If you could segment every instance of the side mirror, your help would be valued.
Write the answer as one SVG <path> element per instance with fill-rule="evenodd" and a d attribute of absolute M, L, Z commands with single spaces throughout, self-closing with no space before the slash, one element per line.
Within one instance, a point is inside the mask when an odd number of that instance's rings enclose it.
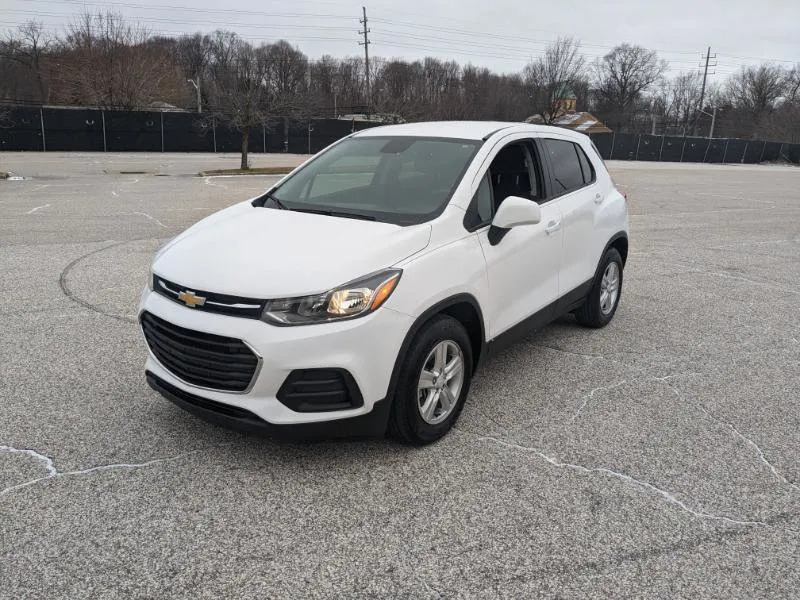
<path fill-rule="evenodd" d="M 537 203 L 529 199 L 513 196 L 509 196 L 502 201 L 497 212 L 492 221 L 491 225 L 498 228 L 507 229 L 518 226 L 536 224 L 541 221 L 541 208 Z"/>

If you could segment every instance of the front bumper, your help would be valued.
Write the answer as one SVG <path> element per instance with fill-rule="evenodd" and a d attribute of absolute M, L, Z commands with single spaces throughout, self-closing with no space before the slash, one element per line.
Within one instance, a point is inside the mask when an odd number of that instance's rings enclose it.
<path fill-rule="evenodd" d="M 379 437 L 385 433 L 390 403 L 385 399 L 374 403 L 372 411 L 362 416 L 331 421 L 286 425 L 275 425 L 268 423 L 249 411 L 230 405 L 212 401 L 185 391 L 170 384 L 148 371 L 146 377 L 148 385 L 164 397 L 185 410 L 209 422 L 240 431 L 285 437 L 309 439 L 362 436 Z"/>
<path fill-rule="evenodd" d="M 260 368 L 249 389 L 245 393 L 227 392 L 203 388 L 185 382 L 168 369 L 149 350 L 146 365 L 150 385 L 166 397 L 194 413 L 207 417 L 214 417 L 190 400 L 196 398 L 234 407 L 251 414 L 268 428 L 272 426 L 294 426 L 328 422 L 355 419 L 372 413 L 378 402 L 384 407 L 394 365 L 404 339 L 413 322 L 411 317 L 384 307 L 374 313 L 361 318 L 341 322 L 290 327 L 278 327 L 257 320 L 234 317 L 190 309 L 145 288 L 142 295 L 139 314 L 146 311 L 179 327 L 242 340 L 262 358 Z M 363 399 L 363 406 L 343 410 L 316 412 L 296 412 L 278 400 L 278 392 L 291 372 L 299 369 L 342 369 L 351 375 Z M 239 419 L 226 424 L 239 428 L 254 429 Z M 220 411 L 210 411 L 218 416 L 211 419 L 220 422 Z M 183 398 L 186 393 L 192 398 Z"/>

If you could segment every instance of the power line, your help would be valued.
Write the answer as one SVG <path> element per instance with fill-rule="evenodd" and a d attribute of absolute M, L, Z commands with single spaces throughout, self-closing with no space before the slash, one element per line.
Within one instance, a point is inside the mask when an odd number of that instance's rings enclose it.
<path fill-rule="evenodd" d="M 496 34 L 473 30 L 461 29 L 443 26 L 431 25 L 403 21 L 375 18 L 373 21 L 400 27 L 404 27 L 413 28 L 414 30 L 423 29 L 431 30 L 439 33 L 445 32 L 457 35 L 473 37 L 478 36 L 506 40 L 517 39 L 529 43 L 539 43 L 550 44 L 555 40 L 551 39 L 538 39 L 525 36 L 517 36 L 506 33 L 500 34 Z M 580 46 L 610 50 L 619 43 L 605 44 L 596 44 L 580 42 Z M 695 55 L 694 51 L 654 49 L 657 51 L 668 54 L 678 54 Z"/>
<path fill-rule="evenodd" d="M 152 10 L 177 10 L 205 14 L 241 14 L 249 17 L 262 16 L 273 18 L 316 18 L 345 20 L 350 18 L 339 14 L 321 13 L 299 13 L 240 10 L 228 8 L 222 9 L 204 8 L 176 5 L 150 5 L 124 1 L 112 3 L 112 7 L 122 7 Z M 398 11 L 392 8 L 392 19 L 375 18 L 371 20 L 396 27 L 413 28 L 416 34 L 420 30 L 429 30 L 437 33 L 446 32 L 453 35 L 507 40 L 517 39 L 528 44 L 550 44 L 552 40 L 533 39 L 528 37 L 510 35 L 506 32 L 499 34 L 440 25 L 400 21 L 393 17 L 397 14 L 418 16 L 417 13 Z M 94 5 L 104 7 L 108 6 L 101 2 L 87 2 L 83 0 L 27 0 L 47 4 L 59 3 L 78 6 Z M 796 61 L 784 59 L 757 57 L 745 57 L 726 55 L 731 58 L 792 63 Z M 592 43 L 581 43 L 582 47 L 610 50 L 616 43 L 608 42 L 604 44 Z M 665 54 L 674 54 L 693 55 L 695 51 L 685 50 L 669 50 L 654 48 L 658 52 Z M 341 3 L 313 1 L 304 4 L 317 5 L 340 6 Z M 186 20 L 164 19 L 159 22 L 167 22 L 185 25 Z M 448 23 L 478 23 L 461 19 L 448 19 Z M 259 27 L 250 23 L 226 23 L 232 25 L 238 25 L 250 27 Z M 71 15 L 48 13 L 53 16 L 62 17 Z M 324 28 L 329 26 L 307 26 L 306 27 Z M 281 26 L 274 25 L 262 27 L 277 28 Z M 532 31 L 551 31 L 533 29 Z M 295 2 L 303 3 L 302 0 L 295 0 Z M 292 28 L 291 24 L 283 27 Z M 31 14 L 31 10 L 24 13 Z"/>
<path fill-rule="evenodd" d="M 224 22 L 223 25 L 263 29 L 313 29 L 350 31 L 350 28 L 345 26 L 325 25 L 283 24 L 254 24 L 251 22 Z M 0 9 L 0 12 L 4 12 L 27 15 L 65 18 L 68 17 L 75 17 L 76 15 L 35 11 L 22 11 L 10 9 Z M 148 17 L 146 22 L 151 22 L 173 24 L 193 24 L 202 25 L 206 22 L 194 22 L 190 21 L 157 17 Z"/>
<path fill-rule="evenodd" d="M 250 17 L 255 15 L 273 18 L 306 18 L 310 17 L 319 18 L 326 18 L 342 20 L 349 20 L 351 18 L 340 14 L 336 15 L 328 13 L 278 13 L 248 10 L 201 8 L 189 6 L 165 5 L 146 5 L 127 2 L 113 2 L 112 7 L 138 8 L 148 10 L 175 10 L 193 12 L 204 14 L 224 14 L 228 13 L 244 15 Z M 102 2 L 86 2 L 82 0 L 26 0 L 30 2 L 35 2 L 50 5 L 57 3 L 63 3 L 85 7 L 93 4 L 107 9 L 109 4 Z M 318 3 L 322 4 L 329 4 L 334 5 L 334 3 Z"/>
<path fill-rule="evenodd" d="M 466 56 L 474 56 L 521 62 L 527 62 L 531 56 L 530 50 L 494 42 L 498 38 L 508 40 L 519 39 L 512 36 L 500 36 L 487 32 L 471 32 L 449 28 L 437 28 L 427 25 L 417 25 L 422 31 L 412 33 L 391 29 L 396 26 L 415 26 L 406 22 L 393 22 L 384 31 L 390 38 L 386 39 L 379 36 L 378 40 L 387 45 L 426 52 L 446 53 L 451 52 Z M 221 25 L 239 26 L 259 30 L 301 30 L 310 29 L 334 32 L 349 28 L 329 25 L 283 24 L 285 25 L 222 22 Z M 442 41 L 442 36 L 428 35 L 426 30 L 431 28 L 443 31 L 450 31 L 459 36 L 470 35 L 490 41 L 482 41 L 454 39 Z M 305 35 L 290 35 L 291 40 L 314 41 L 342 44 L 347 43 L 346 38 Z M 187 21 L 165 18 L 151 18 L 150 20 L 162 23 L 178 24 L 185 25 Z M 688 59 L 674 59 L 665 61 L 677 68 L 687 67 Z M 533 46 L 545 46 L 551 43 L 545 40 L 524 39 L 525 44 Z M 240 13 L 247 11 L 196 9 L 197 12 L 222 12 Z M 165 35 L 186 35 L 185 31 L 162 32 L 150 32 Z M 243 39 L 263 41 L 263 38 L 251 35 L 240 35 Z M 283 13 L 280 16 L 285 18 L 305 16 L 300 14 Z M 16 11 L 9 9 L 0 9 L 5 12 L 31 14 L 31 11 Z M 36 12 L 34 10 L 33 15 L 41 15 L 66 16 L 61 14 Z M 740 66 L 723 63 L 719 66 L 736 69 Z M 602 58 L 600 54 L 583 54 L 588 58 Z M 126 6 L 144 7 L 142 5 L 128 3 L 120 3 Z M 259 13 L 277 17 L 280 13 Z M 327 18 L 342 18 L 336 15 L 323 15 Z M 368 62 L 368 48 L 365 48 L 365 57 Z M 480 48 L 486 48 L 486 51 L 475 51 Z M 404 39 L 415 43 L 403 43 Z M 586 47 L 598 47 L 588 43 Z M 418 40 L 429 44 L 418 44 Z M 723 75 L 731 72 L 721 71 Z M 6 21 L 7 26 L 14 24 Z M 70 0 L 58 0 L 65 3 Z M 363 30 L 358 33 L 363 36 Z"/>

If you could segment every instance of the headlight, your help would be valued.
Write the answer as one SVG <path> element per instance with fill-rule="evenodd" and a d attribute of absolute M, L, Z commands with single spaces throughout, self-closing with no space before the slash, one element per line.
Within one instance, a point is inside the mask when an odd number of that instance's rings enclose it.
<path fill-rule="evenodd" d="M 267 301 L 262 316 L 262 320 L 279 325 L 298 325 L 327 322 L 363 316 L 376 310 L 387 300 L 395 288 L 401 275 L 401 270 L 392 269 L 380 272 L 349 283 L 328 292 L 317 295 L 273 300 Z"/>

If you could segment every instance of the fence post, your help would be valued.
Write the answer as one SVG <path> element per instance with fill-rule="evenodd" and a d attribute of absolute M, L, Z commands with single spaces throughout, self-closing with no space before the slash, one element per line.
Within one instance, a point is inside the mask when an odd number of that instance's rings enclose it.
<path fill-rule="evenodd" d="M 722 164 L 725 164 L 726 160 L 727 153 L 729 141 L 729 139 L 726 139 L 726 142 L 723 157 Z"/>
<path fill-rule="evenodd" d="M 704 157 L 702 162 L 705 163 L 707 158 L 708 153 L 712 142 L 710 138 L 709 138 L 707 143 L 707 147 L 705 153 L 704 152 Z"/>
<path fill-rule="evenodd" d="M 742 155 L 741 162 L 743 164 L 744 164 L 746 156 L 746 153 L 749 145 L 749 141 L 747 141 Z"/>
<path fill-rule="evenodd" d="M 105 111 L 101 110 L 102 123 L 103 133 L 103 140 L 104 152 L 107 152 L 107 143 L 106 132 Z"/>
<path fill-rule="evenodd" d="M 779 148 L 779 154 L 778 158 L 781 159 L 779 158 L 783 157 L 783 149 L 785 144 L 783 143 L 782 142 Z"/>
<path fill-rule="evenodd" d="M 638 137 L 636 153 L 634 161 L 635 160 L 639 161 L 639 150 L 641 142 L 641 133 Z"/>
<path fill-rule="evenodd" d="M 663 149 L 665 141 L 665 135 L 666 134 L 662 135 L 662 141 L 659 154 L 659 162 L 661 162 L 662 161 Z"/>
<path fill-rule="evenodd" d="M 213 143 L 213 147 L 214 153 L 217 153 L 217 149 L 216 130 L 216 122 L 215 118 L 212 117 L 212 127 Z"/>
<path fill-rule="evenodd" d="M 612 144 L 610 153 L 609 157 L 609 161 L 613 159 L 614 150 L 615 146 L 615 142 L 616 132 L 612 133 Z"/>
<path fill-rule="evenodd" d="M 46 153 L 46 143 L 45 128 L 43 116 L 43 109 L 44 108 L 40 107 L 40 119 L 42 138 L 42 151 Z"/>
<path fill-rule="evenodd" d="M 763 160 L 766 148 L 766 141 L 763 142 L 763 143 L 761 155 L 760 156 L 759 163 L 763 162 Z"/>
<path fill-rule="evenodd" d="M 163 109 L 160 113 L 161 129 L 161 150 L 162 154 L 165 150 L 164 141 L 164 114 Z"/>
<path fill-rule="evenodd" d="M 680 161 L 678 162 L 683 162 L 684 153 L 685 153 L 686 138 L 684 135 Z"/>
<path fill-rule="evenodd" d="M 263 153 L 267 153 L 266 132 L 266 128 L 265 123 L 262 123 L 262 131 L 263 149 Z"/>

